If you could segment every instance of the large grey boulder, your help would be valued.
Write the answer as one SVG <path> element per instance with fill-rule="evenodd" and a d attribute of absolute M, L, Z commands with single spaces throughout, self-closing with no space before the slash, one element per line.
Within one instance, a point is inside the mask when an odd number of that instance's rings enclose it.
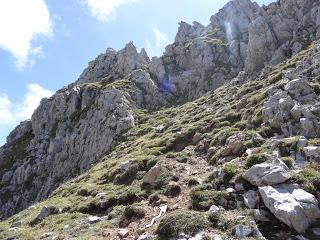
<path fill-rule="evenodd" d="M 288 168 L 280 159 L 276 159 L 276 160 L 264 162 L 265 163 L 258 164 L 253 166 L 244 173 L 243 178 L 251 183 L 251 184 L 256 186 L 271 185 L 282 183 L 286 181 L 291 177 L 289 171 L 288 173 Z"/>
<path fill-rule="evenodd" d="M 263 201 L 266 206 L 279 220 L 297 231 L 297 232 L 302 233 L 308 228 L 310 224 L 320 217 L 320 212 L 317 199 L 311 194 L 305 191 L 295 184 L 283 184 L 275 186 L 269 186 L 259 187 L 259 191 Z"/>

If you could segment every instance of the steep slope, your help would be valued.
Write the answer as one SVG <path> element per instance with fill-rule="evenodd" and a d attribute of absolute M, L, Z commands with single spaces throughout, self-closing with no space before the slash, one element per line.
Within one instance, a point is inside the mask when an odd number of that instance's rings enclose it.
<path fill-rule="evenodd" d="M 284 172 L 274 171 L 270 180 L 263 178 L 266 185 L 273 187 L 275 183 L 300 184 L 300 200 L 307 194 L 303 189 L 316 195 L 320 191 L 319 153 L 319 124 L 320 86 L 319 77 L 320 43 L 314 43 L 307 49 L 286 62 L 276 66 L 267 74 L 244 84 L 239 84 L 236 79 L 199 99 L 183 105 L 154 112 L 150 114 L 137 109 L 134 114 L 137 124 L 127 132 L 120 143 L 94 167 L 87 172 L 61 186 L 45 201 L 30 207 L 0 224 L 0 236 L 4 239 L 16 238 L 25 239 L 68 239 L 119 239 L 123 238 L 130 239 L 148 235 L 150 239 L 158 239 L 154 233 L 161 239 L 175 238 L 182 232 L 191 235 L 202 229 L 198 234 L 209 237 L 217 234 L 231 239 L 243 236 L 272 239 L 292 239 L 300 233 L 313 239 L 318 239 L 311 231 L 304 232 L 320 215 L 318 204 L 309 206 L 305 201 L 303 207 L 312 211 L 314 215 L 301 215 L 289 208 L 281 213 L 288 219 L 291 213 L 296 216 L 292 226 L 269 208 L 267 198 L 247 196 L 258 194 L 257 190 L 262 191 L 265 187 L 257 187 L 253 179 L 255 174 L 249 172 L 260 163 L 274 159 L 281 159 L 286 165 Z M 169 205 L 169 213 L 152 227 L 146 229 L 145 225 L 157 214 L 159 204 Z M 308 221 L 304 229 L 295 228 L 295 223 L 304 224 L 304 220 Z M 280 105 L 273 104 L 270 112 L 270 103 L 278 99 Z M 290 125 L 294 126 L 292 133 L 285 128 Z M 284 200 L 289 204 L 290 194 Z M 306 120 L 314 123 L 305 125 Z M 246 206 L 256 209 L 250 211 Z M 289 105 L 292 99 L 295 105 Z M 315 202 L 315 197 L 308 196 Z M 280 100 L 274 96 L 281 95 Z M 292 109 L 300 109 L 298 113 Z"/>
<path fill-rule="evenodd" d="M 196 22 L 192 25 L 181 23 L 174 43 L 168 46 L 162 58 L 149 58 L 143 49 L 139 54 L 132 43 L 127 44 L 123 50 L 117 51 L 110 49 L 89 64 L 77 81 L 62 89 L 49 99 L 44 99 L 29 121 L 22 122 L 8 137 L 6 145 L 0 148 L 0 218 L 5 219 L 22 210 L 27 209 L 1 223 L 0 237 L 18 236 L 23 239 L 36 239 L 47 232 L 47 239 L 59 235 L 63 238 L 100 238 L 117 239 L 117 227 L 128 227 L 132 239 L 143 232 L 142 228 L 158 210 L 155 204 L 167 203 L 172 213 L 168 220 L 175 221 L 175 209 L 184 209 L 179 215 L 179 219 L 194 214 L 203 220 L 199 226 L 191 226 L 186 229 L 162 229 L 163 225 L 158 226 L 159 236 L 166 239 L 166 231 L 174 237 L 181 231 L 191 234 L 204 227 L 208 233 L 226 234 L 231 237 L 233 228 L 240 223 L 245 224 L 250 235 L 257 237 L 259 233 L 248 211 L 241 208 L 245 191 L 252 190 L 251 195 L 261 195 L 259 208 L 266 208 L 276 217 L 269 217 L 279 229 L 266 230 L 267 224 L 258 224 L 263 234 L 280 234 L 289 235 L 296 231 L 302 233 L 318 218 L 316 198 L 292 186 L 281 186 L 281 191 L 285 191 L 297 209 L 298 217 L 305 215 L 304 219 L 286 221 L 291 215 L 279 215 L 278 209 L 272 209 L 270 192 L 279 192 L 276 187 L 265 190 L 262 185 L 275 185 L 257 183 L 251 173 L 260 170 L 254 169 L 245 175 L 246 169 L 267 160 L 276 160 L 281 157 L 288 166 L 273 162 L 269 168 L 280 170 L 280 179 L 299 183 L 308 191 L 315 195 L 319 189 L 319 139 L 320 135 L 319 118 L 319 42 L 313 42 L 319 37 L 320 5 L 319 1 L 303 0 L 282 0 L 263 8 L 248 0 L 233 0 L 211 18 L 211 23 L 206 27 Z M 228 211 L 218 219 L 211 217 L 209 222 L 204 211 L 214 204 L 222 206 Z M 304 207 L 293 196 L 293 191 L 299 191 L 311 204 Z M 291 59 L 279 65 L 271 67 L 292 55 Z M 302 211 L 309 207 L 314 215 Z M 199 214 L 185 209 L 200 210 Z M 36 217 L 44 205 L 48 206 Z M 155 226 L 147 232 L 154 233 Z M 302 228 L 296 227 L 300 220 Z M 46 200 L 39 204 L 28 206 Z"/>

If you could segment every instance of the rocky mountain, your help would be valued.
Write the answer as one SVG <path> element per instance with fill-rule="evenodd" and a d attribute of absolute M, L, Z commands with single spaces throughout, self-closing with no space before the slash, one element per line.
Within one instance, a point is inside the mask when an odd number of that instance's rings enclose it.
<path fill-rule="evenodd" d="M 320 55 L 320 2 L 313 0 L 280 0 L 267 6 L 261 6 L 249 0 L 232 0 L 211 18 L 208 27 L 195 22 L 191 25 L 181 21 L 174 43 L 167 46 L 163 56 L 150 59 L 143 48 L 139 53 L 133 43 L 129 43 L 120 51 L 109 49 L 90 62 L 77 81 L 59 90 L 50 99 L 43 99 L 30 120 L 23 122 L 11 132 L 5 145 L 0 149 L 0 239 L 239 239 L 320 239 L 320 233 Z M 145 227 L 159 212 L 158 206 L 168 205 L 168 211 L 150 227 Z"/>

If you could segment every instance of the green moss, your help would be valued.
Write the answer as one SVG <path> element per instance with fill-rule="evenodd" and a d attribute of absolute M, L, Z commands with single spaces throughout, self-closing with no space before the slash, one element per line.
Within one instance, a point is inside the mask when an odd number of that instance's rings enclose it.
<path fill-rule="evenodd" d="M 165 239 L 174 238 L 178 237 L 181 232 L 186 234 L 193 235 L 197 232 L 208 227 L 209 227 L 209 222 L 206 215 L 202 213 L 192 211 L 182 210 L 178 210 L 180 211 L 175 211 L 165 216 L 160 222 L 157 228 L 156 233 L 159 235 L 160 239 Z"/>

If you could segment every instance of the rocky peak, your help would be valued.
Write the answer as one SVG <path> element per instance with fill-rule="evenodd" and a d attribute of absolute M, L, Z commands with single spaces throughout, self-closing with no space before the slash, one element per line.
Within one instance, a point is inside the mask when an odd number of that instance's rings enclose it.
<path fill-rule="evenodd" d="M 100 81 L 101 79 L 110 80 L 112 81 L 117 79 L 121 79 L 128 75 L 133 70 L 141 68 L 145 68 L 145 65 L 149 63 L 149 58 L 147 54 L 143 48 L 139 54 L 133 42 L 129 42 L 122 50 L 116 51 L 114 49 L 108 48 L 105 54 L 101 54 L 93 61 L 89 62 L 88 66 L 82 73 L 76 83 L 77 84 L 92 82 Z"/>
<path fill-rule="evenodd" d="M 175 42 L 180 42 L 184 43 L 193 39 L 200 36 L 204 29 L 204 26 L 201 24 L 197 22 L 193 22 L 193 25 L 191 25 L 183 21 L 179 23 L 179 26 L 178 31 L 175 38 Z"/>

